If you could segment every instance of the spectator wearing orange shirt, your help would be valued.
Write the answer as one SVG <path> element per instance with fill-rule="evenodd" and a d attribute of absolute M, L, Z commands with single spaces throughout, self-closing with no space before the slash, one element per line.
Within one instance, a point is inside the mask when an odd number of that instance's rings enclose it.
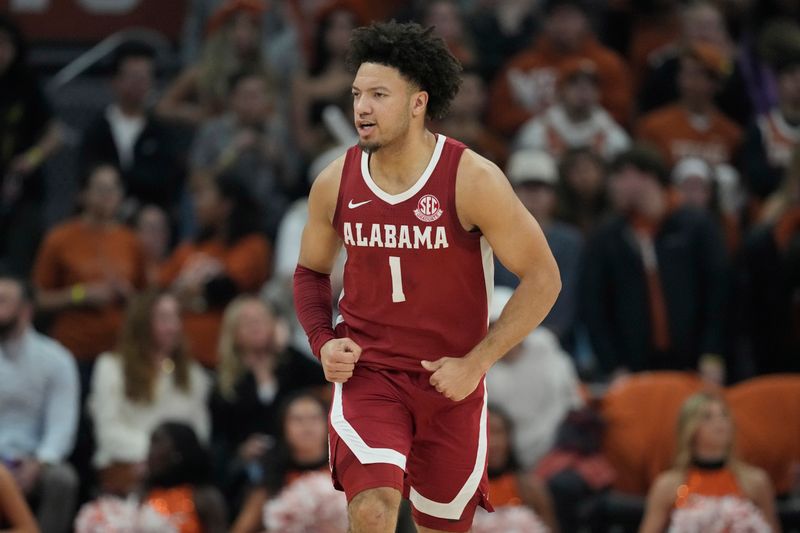
<path fill-rule="evenodd" d="M 731 67 L 730 63 L 720 51 L 711 45 L 694 44 L 686 48 L 681 57 L 678 81 L 680 96 L 679 101 L 647 114 L 641 119 L 638 130 L 638 138 L 657 147 L 670 165 L 685 157 L 699 157 L 713 165 L 732 164 L 741 146 L 743 134 L 740 127 L 721 113 L 713 100 Z"/>
<path fill-rule="evenodd" d="M 591 31 L 588 18 L 579 0 L 553 0 L 547 4 L 542 36 L 533 47 L 512 58 L 494 81 L 491 90 L 489 116 L 490 126 L 500 133 L 511 138 L 522 124 L 551 105 L 556 99 L 556 89 L 560 68 L 579 57 L 593 60 L 597 68 L 602 107 L 607 109 L 618 122 L 627 123 L 632 101 L 629 73 L 622 59 L 614 52 L 599 43 Z"/>
<path fill-rule="evenodd" d="M 144 254 L 135 234 L 115 220 L 122 198 L 122 186 L 119 172 L 111 165 L 100 165 L 89 173 L 81 195 L 82 210 L 81 214 L 53 228 L 48 234 L 39 251 L 33 272 L 33 282 L 37 290 L 37 302 L 40 310 L 55 314 L 51 335 L 65 346 L 88 369 L 98 354 L 114 347 L 121 324 L 125 303 L 135 290 L 144 287 L 146 279 Z"/>
<path fill-rule="evenodd" d="M 259 208 L 240 181 L 229 175 L 223 175 L 215 180 L 199 183 L 194 193 L 195 212 L 200 228 L 198 236 L 192 241 L 180 245 L 162 268 L 160 282 L 163 287 L 171 287 L 178 296 L 185 310 L 184 319 L 185 330 L 192 350 L 199 362 L 208 367 L 215 367 L 217 362 L 216 348 L 224 306 L 239 294 L 258 290 L 270 276 L 271 244 L 257 230 L 259 226 Z"/>

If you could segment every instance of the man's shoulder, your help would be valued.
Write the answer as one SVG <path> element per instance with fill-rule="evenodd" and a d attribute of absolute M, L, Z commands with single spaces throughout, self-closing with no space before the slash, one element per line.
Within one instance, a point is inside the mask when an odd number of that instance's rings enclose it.
<path fill-rule="evenodd" d="M 39 357 L 45 359 L 52 363 L 65 364 L 71 367 L 74 363 L 74 358 L 70 351 L 58 341 L 35 330 L 31 329 L 28 333 L 29 340 L 33 345 L 32 353 L 34 353 Z"/>

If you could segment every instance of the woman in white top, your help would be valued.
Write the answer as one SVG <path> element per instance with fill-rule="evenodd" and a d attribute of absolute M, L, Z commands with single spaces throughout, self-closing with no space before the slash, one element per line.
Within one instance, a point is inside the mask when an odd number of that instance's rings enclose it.
<path fill-rule="evenodd" d="M 156 426 L 165 421 L 184 422 L 194 429 L 202 441 L 208 442 L 210 427 L 207 399 L 211 381 L 200 366 L 191 359 L 186 347 L 178 302 L 174 296 L 166 292 L 148 291 L 133 299 L 128 308 L 118 348 L 115 352 L 102 354 L 96 364 L 92 380 L 88 408 L 94 423 L 96 447 L 93 463 L 98 472 L 101 488 L 106 492 L 124 495 L 131 491 L 140 480 L 148 450 L 150 434 Z"/>

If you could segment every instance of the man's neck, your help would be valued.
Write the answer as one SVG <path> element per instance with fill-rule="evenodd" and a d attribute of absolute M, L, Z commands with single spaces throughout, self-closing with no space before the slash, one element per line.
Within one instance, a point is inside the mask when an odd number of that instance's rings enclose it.
<path fill-rule="evenodd" d="M 800 103 L 796 104 L 790 103 L 785 103 L 780 106 L 780 110 L 783 117 L 786 122 L 793 126 L 797 126 L 800 125 Z"/>
<path fill-rule="evenodd" d="M 592 107 L 582 108 L 570 108 L 566 106 L 562 106 L 566 115 L 570 122 L 575 123 L 581 123 L 589 120 L 592 116 Z"/>
<path fill-rule="evenodd" d="M 425 129 L 416 135 L 409 131 L 405 138 L 399 139 L 389 145 L 382 147 L 370 156 L 370 172 L 374 180 L 391 194 L 396 194 L 406 190 L 414 184 L 426 168 L 435 149 L 437 140 L 434 134 Z"/>
<path fill-rule="evenodd" d="M 690 114 L 697 116 L 702 116 L 704 117 L 710 115 L 714 108 L 714 105 L 712 101 L 705 100 L 684 98 L 683 101 L 684 106 Z"/>

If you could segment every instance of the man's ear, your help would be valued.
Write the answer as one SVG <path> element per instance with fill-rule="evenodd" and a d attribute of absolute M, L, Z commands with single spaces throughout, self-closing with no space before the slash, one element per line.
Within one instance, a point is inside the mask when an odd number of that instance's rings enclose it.
<path fill-rule="evenodd" d="M 427 112 L 427 107 L 429 98 L 429 94 L 425 91 L 418 91 L 412 95 L 411 100 L 411 111 L 413 117 L 421 116 L 425 116 Z"/>

